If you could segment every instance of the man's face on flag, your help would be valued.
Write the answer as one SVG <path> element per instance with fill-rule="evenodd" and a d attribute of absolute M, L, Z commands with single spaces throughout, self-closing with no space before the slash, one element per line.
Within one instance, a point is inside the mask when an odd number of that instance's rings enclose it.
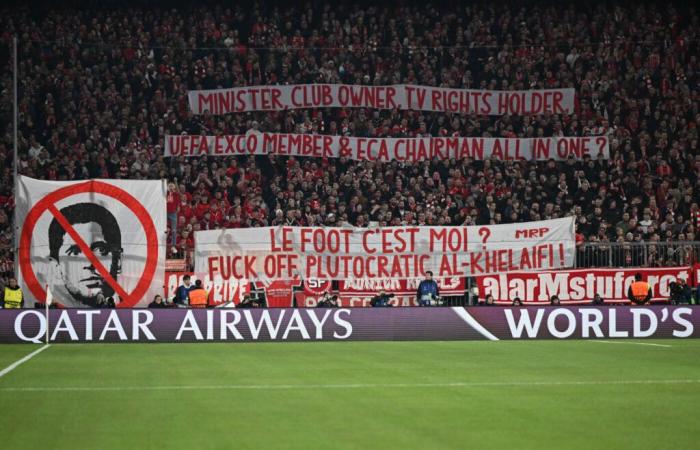
<path fill-rule="evenodd" d="M 113 295 L 113 290 L 86 256 L 70 235 L 66 234 L 59 251 L 59 265 L 64 283 L 68 291 L 77 299 L 85 299 L 94 298 L 101 293 L 106 296 Z M 89 246 L 93 254 L 105 269 L 112 272 L 112 253 L 100 225 L 94 221 L 87 223 L 74 225 L 74 229 Z"/>

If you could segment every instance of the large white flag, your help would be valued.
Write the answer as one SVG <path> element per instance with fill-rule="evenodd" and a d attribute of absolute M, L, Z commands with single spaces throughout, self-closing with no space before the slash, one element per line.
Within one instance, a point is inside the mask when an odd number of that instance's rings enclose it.
<path fill-rule="evenodd" d="M 19 283 L 29 300 L 26 304 L 31 305 L 50 296 L 53 302 L 70 307 L 91 307 L 112 298 L 118 306 L 139 306 L 147 304 L 157 292 L 162 294 L 164 275 L 166 221 L 166 182 L 159 180 L 148 181 L 128 180 L 96 180 L 69 182 L 44 181 L 23 177 L 19 178 L 16 213 L 16 223 L 20 225 L 18 240 Z M 51 293 L 45 291 L 47 285 Z"/>

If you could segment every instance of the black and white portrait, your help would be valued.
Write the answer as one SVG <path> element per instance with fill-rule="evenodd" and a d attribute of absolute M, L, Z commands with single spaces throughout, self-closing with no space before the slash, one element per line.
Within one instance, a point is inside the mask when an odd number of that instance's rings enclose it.
<path fill-rule="evenodd" d="M 51 261 L 54 265 L 54 282 L 62 282 L 63 286 L 75 301 L 86 306 L 95 306 L 104 300 L 115 295 L 114 290 L 72 237 L 61 225 L 55 217 L 49 225 L 48 234 Z M 86 244 L 105 270 L 117 281 L 121 271 L 122 239 L 120 227 L 114 215 L 105 207 L 94 203 L 79 203 L 60 209 L 61 213 L 79 236 Z"/>

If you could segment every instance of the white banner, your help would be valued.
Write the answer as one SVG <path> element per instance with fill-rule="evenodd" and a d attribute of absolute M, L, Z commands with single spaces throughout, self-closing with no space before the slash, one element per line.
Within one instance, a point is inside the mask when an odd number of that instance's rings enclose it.
<path fill-rule="evenodd" d="M 548 113 L 561 114 L 570 114 L 574 112 L 575 88 L 536 90 L 508 91 L 461 89 L 408 85 L 373 86 L 333 84 L 306 84 L 302 85 L 251 86 L 236 88 L 188 91 L 188 98 L 191 111 L 195 114 L 209 113 L 215 115 L 255 111 L 281 111 L 293 109 L 337 107 L 412 110 L 484 115 L 536 115 Z"/>
<path fill-rule="evenodd" d="M 18 261 L 20 270 L 20 284 L 25 294 L 25 306 L 33 307 L 35 302 L 45 302 L 47 285 L 55 302 L 67 307 L 81 307 L 98 306 L 112 299 L 118 307 L 143 306 L 151 302 L 155 294 L 162 294 L 164 277 L 166 218 L 166 185 L 164 181 L 98 180 L 67 182 L 43 181 L 20 176 L 16 210 L 16 223 L 20 224 Z"/>
<path fill-rule="evenodd" d="M 574 217 L 544 221 L 502 225 L 463 227 L 395 227 L 371 228 L 273 227 L 200 231 L 195 233 L 195 272 L 200 278 L 208 277 L 213 281 L 232 278 L 254 280 L 298 279 L 345 280 L 368 278 L 404 279 L 424 276 L 426 271 L 432 271 L 435 277 L 454 277 L 479 275 L 522 270 L 540 270 L 567 267 L 573 265 L 575 248 L 574 233 Z"/>
<path fill-rule="evenodd" d="M 203 136 L 195 135 L 169 135 L 165 137 L 164 157 L 181 157 L 253 155 L 271 154 L 291 156 L 336 158 L 345 157 L 355 160 L 388 161 L 421 161 L 436 158 L 441 160 L 471 158 L 475 160 L 495 159 L 500 160 L 565 160 L 571 156 L 580 161 L 584 156 L 609 159 L 609 140 L 607 136 L 530 138 L 439 137 L 421 138 L 376 138 L 302 134 L 285 134 L 250 132 L 244 135 Z"/>

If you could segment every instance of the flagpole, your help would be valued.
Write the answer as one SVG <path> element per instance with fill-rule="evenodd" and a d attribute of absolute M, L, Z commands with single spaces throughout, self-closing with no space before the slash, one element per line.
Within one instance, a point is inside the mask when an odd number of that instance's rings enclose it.
<path fill-rule="evenodd" d="M 49 307 L 48 302 L 45 302 L 46 320 L 46 336 L 45 341 L 48 346 L 49 343 L 50 326 L 49 323 Z"/>
<path fill-rule="evenodd" d="M 18 223 L 16 219 L 16 215 L 18 192 L 18 67 L 17 44 L 17 36 L 15 35 L 12 40 L 13 60 L 13 190 L 15 210 L 13 225 L 13 248 L 15 264 L 15 276 L 19 281 L 18 254 L 18 240 L 17 236 L 18 230 Z"/>
<path fill-rule="evenodd" d="M 47 294 L 45 300 L 46 325 L 46 333 L 45 342 L 47 346 L 49 343 L 50 330 L 49 317 L 49 304 L 52 299 L 51 294 L 49 290 L 49 286 L 47 283 L 46 288 L 46 290 Z"/>

